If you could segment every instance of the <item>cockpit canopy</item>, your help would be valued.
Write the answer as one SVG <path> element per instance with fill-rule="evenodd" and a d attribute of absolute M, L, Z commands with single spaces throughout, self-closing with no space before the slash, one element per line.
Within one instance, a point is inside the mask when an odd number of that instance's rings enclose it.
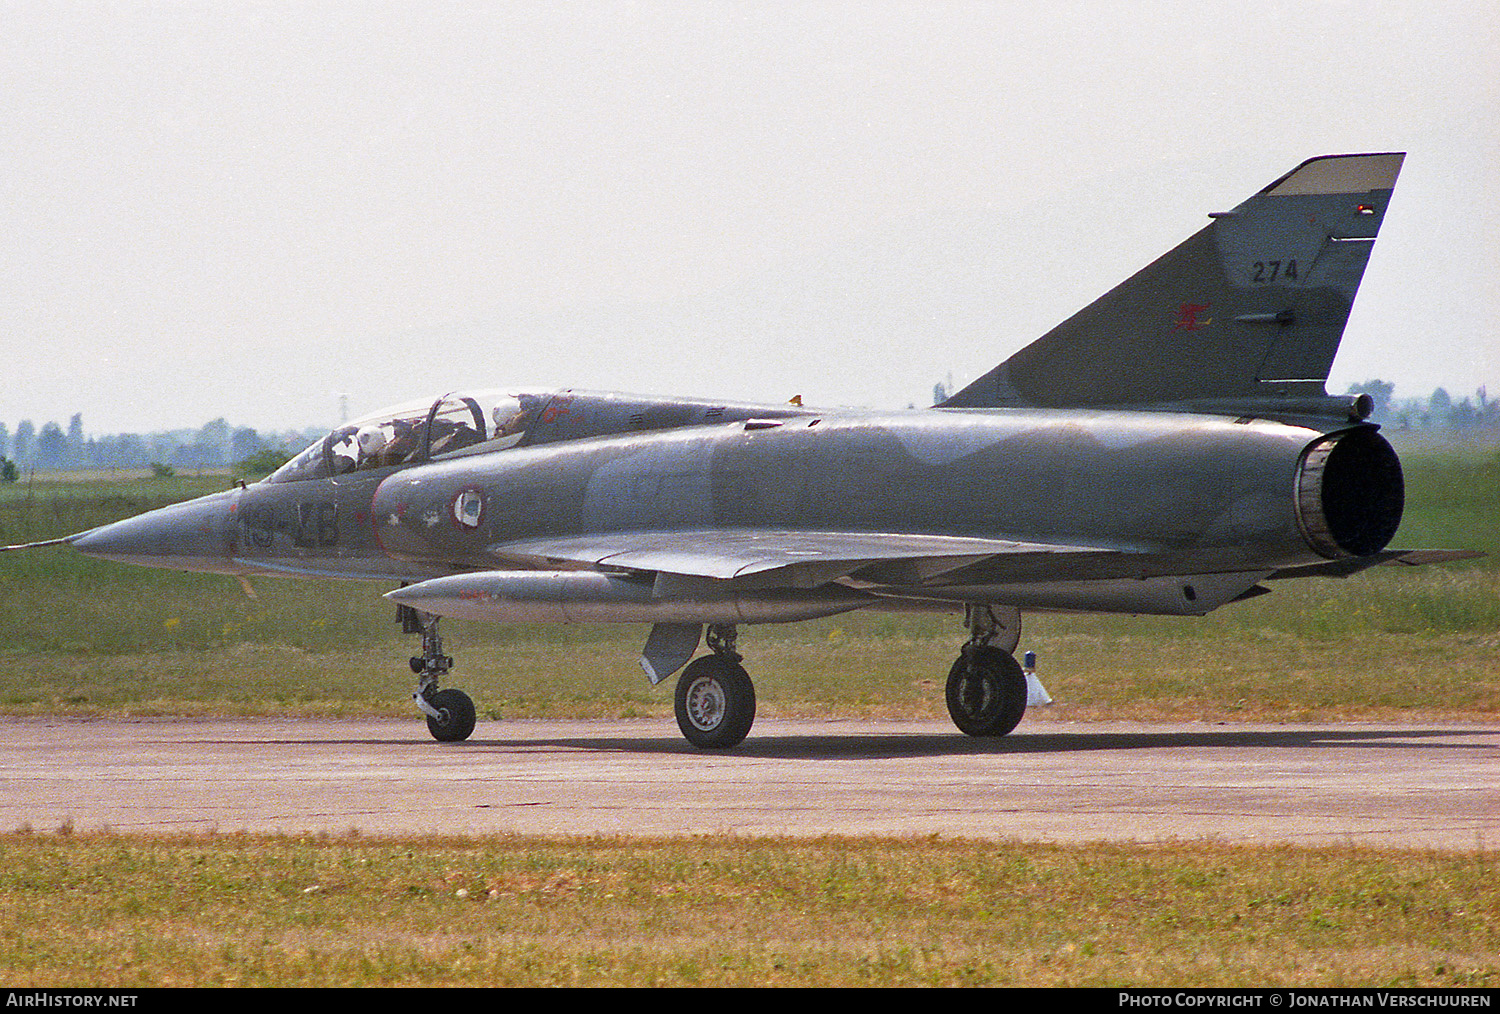
<path fill-rule="evenodd" d="M 522 442 L 543 398 L 534 396 L 491 390 L 448 394 L 431 401 L 414 402 L 388 408 L 343 425 L 309 447 L 275 471 L 266 481 L 281 482 L 331 477 L 352 472 L 411 463 L 445 459 L 505 449 Z"/>

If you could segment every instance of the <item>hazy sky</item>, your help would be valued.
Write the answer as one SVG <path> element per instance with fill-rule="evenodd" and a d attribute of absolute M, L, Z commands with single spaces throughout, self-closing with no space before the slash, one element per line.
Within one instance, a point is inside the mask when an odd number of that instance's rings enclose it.
<path fill-rule="evenodd" d="M 1397 396 L 1500 388 L 1500 25 L 1492 0 L 1087 3 L 697 2 L 504 3 L 0 2 L 0 352 L 0 423 L 61 421 L 81 410 L 89 434 L 200 425 L 216 416 L 265 429 L 337 422 L 341 395 L 354 413 L 448 388 L 541 385 L 891 407 L 927 403 L 936 380 L 969 381 L 1306 157 L 1344 151 L 1410 152 L 1328 388 L 1378 376 L 1397 383 Z"/>

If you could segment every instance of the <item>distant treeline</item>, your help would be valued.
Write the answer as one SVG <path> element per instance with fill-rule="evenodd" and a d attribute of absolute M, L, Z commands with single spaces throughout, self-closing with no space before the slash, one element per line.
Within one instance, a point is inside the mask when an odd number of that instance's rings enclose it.
<path fill-rule="evenodd" d="M 268 453 L 294 453 L 324 434 L 327 429 L 289 430 L 264 435 L 249 427 L 234 427 L 220 417 L 199 428 L 142 434 L 128 433 L 96 437 L 84 435 L 82 413 L 73 414 L 66 429 L 55 422 L 48 422 L 38 430 L 30 420 L 21 420 L 13 433 L 0 421 L 0 456 L 21 470 L 114 468 L 143 469 L 156 465 L 192 469 L 221 469 Z"/>
<path fill-rule="evenodd" d="M 1478 428 L 1500 428 L 1500 401 L 1488 400 L 1486 388 L 1480 385 L 1472 398 L 1467 396 L 1456 400 L 1441 386 L 1426 397 L 1396 398 L 1394 384 L 1376 379 L 1350 386 L 1348 394 L 1369 394 L 1375 404 L 1370 420 L 1395 429 L 1445 430 L 1462 431 Z"/>

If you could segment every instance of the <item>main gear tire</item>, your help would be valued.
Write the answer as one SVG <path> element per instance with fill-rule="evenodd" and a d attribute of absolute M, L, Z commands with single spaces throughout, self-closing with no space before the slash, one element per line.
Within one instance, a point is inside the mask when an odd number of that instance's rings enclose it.
<path fill-rule="evenodd" d="M 950 716 L 959 730 L 972 737 L 997 737 L 1006 735 L 1018 725 L 1025 713 L 1028 697 L 1027 683 L 1020 665 L 1011 654 L 991 646 L 979 646 L 965 651 L 952 666 L 946 683 L 946 699 Z"/>
<path fill-rule="evenodd" d="M 706 655 L 689 664 L 678 681 L 675 694 L 675 711 L 680 730 L 689 741 L 700 748 L 720 749 L 736 746 L 745 739 L 754 721 L 756 705 L 753 683 L 743 667 L 725 656 Z"/>

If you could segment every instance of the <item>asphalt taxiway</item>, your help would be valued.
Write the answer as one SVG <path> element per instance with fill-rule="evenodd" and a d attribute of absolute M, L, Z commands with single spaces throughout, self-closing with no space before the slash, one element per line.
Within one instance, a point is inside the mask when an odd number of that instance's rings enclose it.
<path fill-rule="evenodd" d="M 1500 727 L 1451 724 L 1171 724 L 1029 722 L 1001 741 L 969 740 L 942 722 L 759 720 L 747 742 L 730 752 L 705 752 L 687 745 L 670 719 L 615 721 L 482 721 L 468 743 L 436 744 L 418 720 L 228 719 L 0 719 L 0 831 L 109 828 L 122 833 L 230 832 L 408 834 L 537 834 L 671 836 L 728 833 L 748 836 L 927 835 L 1066 842 L 1212 840 L 1242 843 L 1348 844 L 1373 847 L 1489 850 L 1500 844 Z"/>

